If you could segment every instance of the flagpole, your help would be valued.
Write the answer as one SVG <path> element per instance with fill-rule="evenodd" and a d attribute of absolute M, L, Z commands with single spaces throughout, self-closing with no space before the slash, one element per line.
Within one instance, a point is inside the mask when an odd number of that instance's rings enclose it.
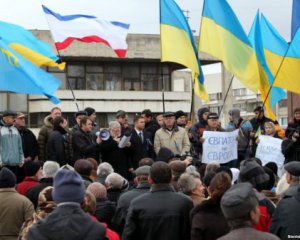
<path fill-rule="evenodd" d="M 79 108 L 77 100 L 74 93 L 73 89 L 69 80 L 67 76 L 66 78 L 69 88 L 71 91 L 73 98 L 74 101 L 77 109 L 78 112 L 79 110 Z M 50 31 L 50 36 L 51 34 L 53 41 L 54 39 L 51 29 L 49 22 L 46 16 L 46 20 Z M 62 58 L 58 49 L 54 41 L 54 45 L 57 51 L 59 59 L 60 60 L 62 61 Z"/>
<path fill-rule="evenodd" d="M 276 80 L 282 66 L 285 59 L 290 48 L 292 41 L 289 45 L 289 46 L 286 51 L 282 60 L 278 68 L 274 77 L 274 79 L 270 86 L 267 94 L 263 103 L 262 107 L 264 107 L 267 100 L 271 92 L 271 90 L 273 87 L 274 83 Z"/>
<path fill-rule="evenodd" d="M 231 87 L 233 82 L 234 77 L 234 73 L 231 78 L 230 83 L 227 90 L 225 97 L 223 101 L 223 105 L 221 107 L 220 111 L 218 113 L 219 117 L 221 113 L 222 112 L 226 101 Z"/>
<path fill-rule="evenodd" d="M 163 113 L 165 113 L 165 97 L 164 93 L 165 89 L 163 88 L 165 88 L 164 79 L 163 67 L 163 63 L 161 60 L 161 69 L 160 67 L 161 74 L 162 84 L 161 82 L 162 86 L 162 101 Z M 161 32 L 161 0 L 159 0 L 159 10 L 160 16 L 159 14 L 160 22 L 160 46 L 161 58 L 162 56 L 162 49 Z"/>

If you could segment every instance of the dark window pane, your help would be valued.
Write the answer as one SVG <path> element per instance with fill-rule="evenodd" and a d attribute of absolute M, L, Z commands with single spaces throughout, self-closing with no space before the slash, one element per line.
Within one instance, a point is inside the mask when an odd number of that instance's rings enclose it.
<path fill-rule="evenodd" d="M 105 89 L 108 90 L 113 91 L 117 91 L 121 90 L 121 74 L 111 73 L 107 73 L 104 75 L 105 83 Z"/>
<path fill-rule="evenodd" d="M 68 65 L 68 76 L 71 77 L 84 77 L 84 66 L 82 65 Z"/>
<path fill-rule="evenodd" d="M 104 90 L 104 75 L 101 73 L 87 73 L 86 77 L 87 83 L 87 90 Z"/>
<path fill-rule="evenodd" d="M 102 66 L 94 65 L 87 65 L 86 68 L 86 72 L 89 73 L 101 73 L 103 72 L 103 68 Z"/>
<path fill-rule="evenodd" d="M 77 90 L 85 90 L 85 83 L 84 78 L 76 77 L 78 78 L 73 77 L 69 77 L 70 84 L 72 88 L 72 89 Z M 69 90 L 69 85 L 68 88 Z"/>

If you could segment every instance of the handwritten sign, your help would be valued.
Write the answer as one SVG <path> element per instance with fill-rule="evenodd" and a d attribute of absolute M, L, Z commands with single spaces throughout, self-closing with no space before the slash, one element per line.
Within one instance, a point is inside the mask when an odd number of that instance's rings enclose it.
<path fill-rule="evenodd" d="M 217 161 L 221 164 L 226 163 L 232 160 L 237 159 L 237 143 L 238 130 L 234 130 L 236 131 L 228 132 L 224 132 L 204 131 L 203 133 L 203 137 L 205 140 L 203 144 L 203 148 L 202 163 L 208 163 L 213 161 Z"/>
<path fill-rule="evenodd" d="M 278 168 L 279 176 L 283 168 L 284 159 L 285 159 L 281 149 L 282 140 L 280 139 L 268 136 L 260 135 L 259 138 L 260 141 L 257 147 L 256 153 L 255 157 L 261 159 L 262 163 L 263 166 L 269 162 L 274 162 L 277 164 Z"/>

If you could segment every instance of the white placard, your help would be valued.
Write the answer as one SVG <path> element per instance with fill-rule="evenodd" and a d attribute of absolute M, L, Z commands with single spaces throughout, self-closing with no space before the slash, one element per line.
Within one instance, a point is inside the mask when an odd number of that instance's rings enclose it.
<path fill-rule="evenodd" d="M 255 157 L 261 159 L 262 163 L 263 166 L 269 162 L 274 162 L 277 164 L 278 168 L 278 175 L 282 175 L 281 174 L 283 168 L 283 164 L 285 159 L 283 154 L 282 153 L 282 147 L 281 149 L 282 140 L 280 139 L 268 136 L 260 135 L 259 138 L 259 144 L 258 144 Z"/>
<path fill-rule="evenodd" d="M 202 163 L 210 163 L 208 162 L 216 161 L 220 163 L 220 164 L 229 162 L 232 160 L 237 159 L 237 145 L 238 143 L 237 138 L 239 130 L 234 130 L 236 131 L 228 132 L 205 131 L 203 133 L 203 137 L 205 140 L 203 144 L 203 148 Z"/>

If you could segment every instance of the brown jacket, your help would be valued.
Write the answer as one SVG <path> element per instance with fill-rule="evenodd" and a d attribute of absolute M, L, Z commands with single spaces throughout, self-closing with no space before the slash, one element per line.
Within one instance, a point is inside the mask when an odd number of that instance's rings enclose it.
<path fill-rule="evenodd" d="M 23 222 L 30 218 L 34 212 L 34 208 L 31 202 L 25 197 L 21 195 L 13 188 L 0 188 L 0 240 L 10 240 L 17 239 L 19 233 L 22 226 Z"/>

